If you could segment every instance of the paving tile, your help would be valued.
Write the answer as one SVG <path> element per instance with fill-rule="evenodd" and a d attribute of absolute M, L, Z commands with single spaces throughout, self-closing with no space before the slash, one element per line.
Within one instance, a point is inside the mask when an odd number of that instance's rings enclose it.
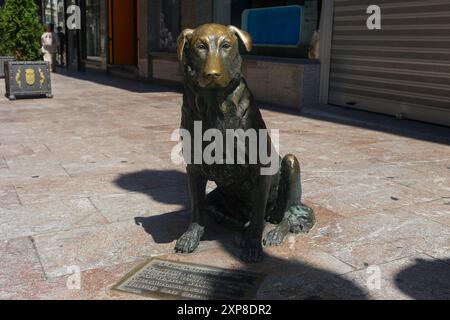
<path fill-rule="evenodd" d="M 0 169 L 8 169 L 8 167 L 6 162 L 3 157 L 0 157 Z"/>
<path fill-rule="evenodd" d="M 187 216 L 182 220 L 178 219 L 178 226 L 165 222 L 171 222 L 171 217 L 163 216 L 152 220 L 140 221 L 129 221 L 103 225 L 98 225 L 34 237 L 37 249 L 45 272 L 48 277 L 57 277 L 67 274 L 67 266 L 77 265 L 83 270 L 96 269 L 140 260 L 170 252 L 174 249 L 175 240 L 184 232 L 188 222 Z"/>
<path fill-rule="evenodd" d="M 327 252 L 322 251 L 319 246 L 310 245 L 309 239 L 317 234 L 313 232 L 309 235 L 289 236 L 286 242 L 280 247 L 265 249 L 266 256 L 264 261 L 258 264 L 246 264 L 239 259 L 240 249 L 236 248 L 229 240 L 221 242 L 219 247 L 215 247 L 198 251 L 191 255 L 180 255 L 174 254 L 164 255 L 159 258 L 177 261 L 209 265 L 232 269 L 252 271 L 266 274 L 266 279 L 262 284 L 257 294 L 257 299 L 364 299 L 367 291 L 344 276 L 355 269 Z M 330 220 L 336 219 L 336 215 L 325 209 L 315 207 L 318 220 L 318 228 L 324 225 Z"/>
<path fill-rule="evenodd" d="M 51 160 L 48 156 L 44 156 L 32 155 L 32 156 L 17 158 L 7 161 L 8 167 L 18 178 L 47 177 L 67 177 L 68 175 L 64 169 L 59 162 Z"/>
<path fill-rule="evenodd" d="M 362 151 L 368 154 L 375 155 L 385 162 L 407 163 L 422 162 L 450 159 L 450 147 L 445 145 L 435 143 L 420 141 L 422 140 L 400 137 L 396 137 L 395 139 L 360 147 L 356 146 L 357 151 Z"/>
<path fill-rule="evenodd" d="M 11 183 L 16 180 L 16 175 L 8 168 L 1 168 L 0 171 L 0 179 L 2 179 L 2 183 Z"/>
<path fill-rule="evenodd" d="M 446 225 L 450 228 L 450 198 L 444 198 L 435 201 L 413 205 L 408 206 L 401 208 L 401 211 L 418 215 L 429 219 L 430 220 Z"/>
<path fill-rule="evenodd" d="M 0 297 L 1 299 L 2 292 L 8 288 L 23 284 L 26 285 L 45 280 L 45 276 L 40 264 L 39 259 L 31 239 L 32 238 L 27 237 L 10 240 L 0 240 Z"/>
<path fill-rule="evenodd" d="M 388 181 L 376 179 L 362 179 L 354 180 L 354 178 L 340 180 L 340 182 L 347 181 L 347 183 L 339 186 L 325 189 L 321 192 L 315 194 L 308 199 L 311 201 L 347 217 L 379 212 L 383 210 L 391 209 L 435 200 L 439 197 L 429 192 L 425 191 L 418 192 L 404 186 Z M 336 180 L 330 178 L 331 181 Z"/>
<path fill-rule="evenodd" d="M 39 281 L 29 282 L 18 284 L 10 283 L 6 286 L 0 288 L 0 299 L 3 300 L 48 300 L 58 300 L 53 298 L 55 296 L 59 297 L 62 300 L 67 300 L 71 299 L 70 293 L 68 290 L 64 290 L 66 294 L 61 294 L 61 290 L 65 287 L 64 281 L 61 280 L 59 284 L 50 283 L 44 279 Z M 52 298 L 49 296 L 52 295 Z"/>
<path fill-rule="evenodd" d="M 94 204 L 107 219 L 111 222 L 130 220 L 140 217 L 145 217 L 185 210 L 190 206 L 187 185 L 181 185 L 181 186 L 161 188 L 157 188 L 144 191 L 144 193 L 132 193 L 94 197 L 91 198 Z"/>
<path fill-rule="evenodd" d="M 317 227 L 311 234 L 310 245 L 316 246 L 358 269 L 368 265 L 379 264 L 399 259 L 419 253 L 424 253 L 442 256 L 448 254 L 450 243 L 450 231 L 448 227 L 419 216 L 403 212 L 400 210 L 394 209 L 378 213 L 343 219 L 334 219 Z"/>
<path fill-rule="evenodd" d="M 22 143 L 20 144 L 0 145 L 0 154 L 2 154 L 6 160 L 12 160 L 18 158 L 29 156 L 36 154 L 47 154 L 51 151 L 43 144 L 24 144 Z"/>
<path fill-rule="evenodd" d="M 131 296 L 116 294 L 108 289 L 135 265 L 152 256 L 164 255 L 172 259 L 243 269 L 264 270 L 268 275 L 258 294 L 259 298 L 288 299 L 380 299 L 385 298 L 402 299 L 446 296 L 442 288 L 449 276 L 441 269 L 450 263 L 448 203 L 450 196 L 450 145 L 429 142 L 431 136 L 415 132 L 414 137 L 398 128 L 385 128 L 359 123 L 355 125 L 346 117 L 312 116 L 305 114 L 292 114 L 265 108 L 262 112 L 269 129 L 280 129 L 281 154 L 293 153 L 299 158 L 302 168 L 303 198 L 316 211 L 317 225 L 308 235 L 290 236 L 282 247 L 265 249 L 267 260 L 260 265 L 248 266 L 238 259 L 240 252 L 233 244 L 234 233 L 211 224 L 199 251 L 190 256 L 172 254 L 174 242 L 186 230 L 189 220 L 189 205 L 185 166 L 173 164 L 170 159 L 171 150 L 177 143 L 170 140 L 173 130 L 178 128 L 181 116 L 182 94 L 166 90 L 156 91 L 150 86 L 135 82 L 122 82 L 103 76 L 83 75 L 83 79 L 54 74 L 54 99 L 0 101 L 7 108 L 0 108 L 0 268 L 0 299 L 125 299 Z M 78 265 L 82 268 L 83 290 L 67 290 L 67 265 Z M 382 271 L 382 291 L 372 291 L 367 286 L 367 265 L 378 264 Z M 27 235 L 36 240 L 37 254 L 33 245 Z M 216 186 L 208 183 L 209 192 Z M 408 280 L 402 283 L 398 275 Z M 14 274 L 17 269 L 22 277 Z"/>
<path fill-rule="evenodd" d="M 33 134 L 33 132 L 29 127 L 28 123 L 24 122 L 20 123 L 6 123 L 2 122 L 2 126 L 0 129 L 0 144 L 5 145 L 18 144 L 26 142 L 28 143 L 32 143 L 36 142 L 36 138 Z"/>
<path fill-rule="evenodd" d="M 442 161 L 419 163 L 415 163 L 408 165 L 418 171 L 418 175 L 413 175 L 396 180 L 396 182 L 409 187 L 415 190 L 432 192 L 441 198 L 450 198 L 450 160 L 446 161 Z"/>
<path fill-rule="evenodd" d="M 153 166 L 145 166 L 147 167 L 137 171 L 138 167 L 129 168 L 121 174 L 119 178 L 115 180 L 120 185 L 124 179 L 133 180 L 140 184 L 147 190 L 159 188 L 174 187 L 180 187 L 187 186 L 187 176 L 186 172 L 185 167 L 177 167 L 170 165 L 166 167 L 153 168 Z"/>
<path fill-rule="evenodd" d="M 425 255 L 415 255 L 376 266 L 378 269 L 366 269 L 349 273 L 345 277 L 354 283 L 367 288 L 368 298 L 380 300 L 446 300 L 450 299 L 450 260 L 446 263 Z M 375 278 L 379 271 L 380 281 Z"/>
<path fill-rule="evenodd" d="M 265 258 L 261 263 L 255 264 L 249 264 L 245 263 L 240 260 L 241 249 L 236 247 L 232 239 L 235 233 L 229 230 L 221 231 L 228 235 L 220 240 L 220 245 L 209 248 L 205 247 L 197 251 L 190 255 L 183 255 L 174 253 L 160 256 L 160 258 L 175 261 L 208 265 L 230 269 L 244 270 L 269 274 L 278 274 L 279 278 L 288 273 L 302 273 L 304 268 L 317 269 L 337 275 L 342 275 L 354 271 L 354 268 L 318 248 L 314 248 L 308 245 L 307 241 L 308 235 L 296 236 L 290 235 L 284 244 L 280 247 L 268 248 L 264 248 Z"/>
<path fill-rule="evenodd" d="M 117 174 L 106 174 L 104 175 L 97 175 L 86 177 L 76 177 L 72 178 L 68 177 L 44 178 L 25 180 L 19 180 L 16 184 L 16 189 L 20 199 L 23 204 L 30 204 L 42 202 L 50 202 L 62 199 L 84 198 L 99 195 L 120 194 L 135 191 L 143 190 L 144 187 L 132 179 L 127 177 L 123 177 Z"/>
<path fill-rule="evenodd" d="M 381 161 L 377 161 L 366 167 L 363 167 L 354 162 L 354 167 L 342 170 L 338 165 L 332 167 L 335 171 L 330 172 L 332 176 L 329 176 L 330 180 L 332 178 L 336 180 L 341 184 L 347 183 L 345 180 L 361 180 L 365 179 L 370 182 L 378 180 L 396 181 L 405 179 L 412 177 L 417 176 L 418 172 L 415 167 L 395 164 L 387 164 Z"/>
<path fill-rule="evenodd" d="M 337 142 L 322 142 L 323 137 L 319 138 L 315 141 L 305 140 L 307 141 L 297 141 L 294 137 L 287 139 L 286 145 L 281 142 L 280 153 L 283 155 L 290 153 L 295 154 L 300 161 L 303 168 L 309 170 L 322 170 L 333 171 L 349 169 L 356 170 L 355 163 L 361 168 L 367 168 L 377 163 L 377 158 L 354 150 L 350 146 L 344 147 L 336 147 Z M 339 165 L 340 168 L 333 169 L 333 167 Z"/>
<path fill-rule="evenodd" d="M 112 287 L 118 283 L 125 275 L 139 263 L 134 262 L 121 265 L 107 267 L 103 269 L 95 269 L 81 272 L 80 277 L 80 282 L 81 288 L 73 287 L 70 282 L 72 275 L 62 276 L 61 277 L 10 286 L 0 289 L 0 299 L 5 300 L 127 300 L 131 299 L 136 300 L 150 300 L 150 299 L 134 295 L 127 294 L 112 290 Z"/>
<path fill-rule="evenodd" d="M 14 185 L 0 185 L 0 209 L 13 208 L 21 205 L 20 201 L 17 195 Z"/>
<path fill-rule="evenodd" d="M 348 279 L 344 276 L 340 276 L 326 271 L 299 264 L 293 264 L 298 269 L 303 269 L 303 272 L 297 273 L 289 273 L 281 275 L 269 275 L 262 284 L 257 294 L 257 299 L 266 300 L 364 300 L 368 298 L 367 289 Z"/>
<path fill-rule="evenodd" d="M 112 158 L 106 158 L 99 160 L 98 158 L 94 160 L 83 161 L 77 162 L 62 162 L 61 165 L 65 170 L 71 177 L 82 177 L 96 175 L 117 173 L 118 174 L 122 173 L 129 168 L 129 166 L 134 164 L 135 160 L 125 155 Z M 160 159 L 150 155 L 148 155 L 139 160 L 144 163 L 151 163 Z"/>
<path fill-rule="evenodd" d="M 235 248 L 231 243 L 222 244 L 219 248 L 201 250 L 189 256 L 172 254 L 160 258 L 176 261 L 215 266 L 228 269 L 249 271 L 261 273 L 266 276 L 256 295 L 256 299 L 315 299 L 319 297 L 323 299 L 342 299 L 347 298 L 364 299 L 365 291 L 346 279 L 343 275 L 354 270 L 354 269 L 331 255 L 320 250 L 302 246 L 301 241 L 298 245 L 298 250 L 292 248 L 294 243 L 302 237 L 291 237 L 283 246 L 265 250 L 266 255 L 263 262 L 256 264 L 246 264 L 239 259 L 240 249 Z"/>
<path fill-rule="evenodd" d="M 32 206 L 23 206 L 8 208 L 0 208 L 0 239 L 11 239 L 34 235 L 67 230 L 80 227 L 107 223 L 106 219 L 93 205 L 89 199 L 85 198 L 78 198 L 80 199 L 60 200 L 52 202 L 41 202 Z"/>
<path fill-rule="evenodd" d="M 110 266 L 105 268 L 99 269 L 88 270 L 81 273 L 81 290 L 75 290 L 71 292 L 73 299 L 92 300 L 126 300 L 130 299 L 137 300 L 152 300 L 141 296 L 132 295 L 112 290 L 115 285 L 128 273 L 137 266 L 144 262 L 142 261 L 135 261 L 137 262 L 128 263 L 115 266 Z"/>

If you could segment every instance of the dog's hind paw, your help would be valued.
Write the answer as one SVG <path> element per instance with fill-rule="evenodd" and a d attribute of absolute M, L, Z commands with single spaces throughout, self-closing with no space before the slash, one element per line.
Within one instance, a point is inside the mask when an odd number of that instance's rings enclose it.
<path fill-rule="evenodd" d="M 195 251 L 199 245 L 200 240 L 204 233 L 204 227 L 203 227 L 195 223 L 190 225 L 189 229 L 183 234 L 177 242 L 175 248 L 175 252 L 180 253 L 191 253 Z"/>

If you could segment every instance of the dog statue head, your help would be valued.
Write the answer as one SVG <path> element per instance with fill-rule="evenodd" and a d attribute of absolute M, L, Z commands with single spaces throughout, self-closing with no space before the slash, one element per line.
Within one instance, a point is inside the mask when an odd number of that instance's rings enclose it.
<path fill-rule="evenodd" d="M 252 38 L 248 33 L 233 26 L 227 26 L 216 24 L 206 24 L 194 29 L 187 29 L 182 32 L 178 39 L 178 58 L 183 69 L 185 80 L 189 81 L 200 88 L 213 90 L 227 88 L 233 80 L 241 78 L 242 63 L 242 59 L 240 55 L 240 45 L 242 44 L 249 53 L 252 49 Z"/>

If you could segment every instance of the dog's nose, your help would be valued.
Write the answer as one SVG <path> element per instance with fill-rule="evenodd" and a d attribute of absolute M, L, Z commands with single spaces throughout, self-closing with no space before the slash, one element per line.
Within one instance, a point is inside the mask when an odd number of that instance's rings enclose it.
<path fill-rule="evenodd" d="M 205 74 L 207 78 L 212 79 L 216 79 L 220 77 L 222 75 L 219 72 L 215 71 L 208 71 L 210 72 L 206 72 L 206 74 Z"/>

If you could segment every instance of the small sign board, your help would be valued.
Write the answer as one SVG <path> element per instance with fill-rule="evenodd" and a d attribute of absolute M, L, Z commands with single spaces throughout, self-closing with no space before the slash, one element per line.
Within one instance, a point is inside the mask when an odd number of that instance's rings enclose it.
<path fill-rule="evenodd" d="M 39 61 L 33 62 L 12 61 L 5 63 L 5 75 L 6 97 L 13 101 L 17 98 L 32 97 L 42 97 L 53 98 L 51 86 L 51 80 L 49 66 L 48 62 Z"/>
<path fill-rule="evenodd" d="M 113 288 L 116 290 L 135 294 L 157 299 L 202 300 L 249 300 L 254 298 L 258 288 L 265 275 L 241 270 L 231 270 L 208 266 L 176 262 L 169 261 L 158 259 L 153 259 L 134 270 Z"/>

